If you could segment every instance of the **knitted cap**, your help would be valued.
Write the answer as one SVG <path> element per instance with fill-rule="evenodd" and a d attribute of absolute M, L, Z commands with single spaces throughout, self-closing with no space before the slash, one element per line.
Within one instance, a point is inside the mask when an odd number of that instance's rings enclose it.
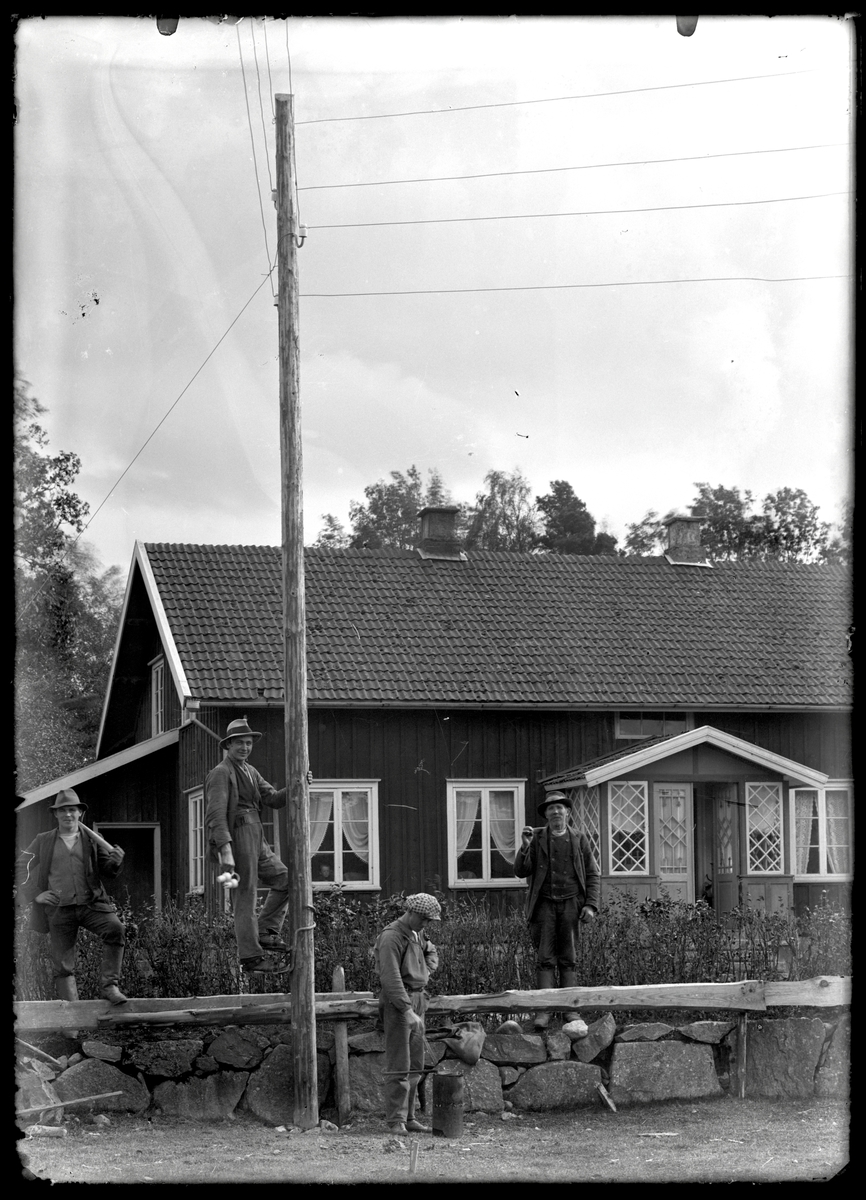
<path fill-rule="evenodd" d="M 439 902 L 431 895 L 424 893 L 417 893 L 406 898 L 405 907 L 406 911 L 416 912 L 430 920 L 441 921 L 441 908 Z"/>

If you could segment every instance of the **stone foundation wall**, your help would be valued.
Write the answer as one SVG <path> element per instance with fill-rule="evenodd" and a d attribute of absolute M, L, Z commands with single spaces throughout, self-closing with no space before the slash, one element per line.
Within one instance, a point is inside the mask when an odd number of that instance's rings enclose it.
<path fill-rule="evenodd" d="M 604 1091 L 617 1107 L 653 1101 L 737 1095 L 738 1032 L 735 1022 L 702 1021 L 673 1025 L 655 1021 L 618 1027 L 609 1012 L 591 1024 L 583 1037 L 555 1028 L 541 1035 L 510 1020 L 486 1036 L 480 1060 L 470 1067 L 439 1040 L 430 1041 L 421 1099 L 425 1112 L 432 1112 L 432 1070 L 463 1074 L 465 1110 L 491 1112 L 568 1110 L 601 1103 Z M 114 1096 L 65 1110 L 75 1114 L 152 1111 L 201 1120 L 222 1120 L 240 1109 L 273 1126 L 293 1124 L 292 1028 L 281 1025 L 197 1030 L 195 1036 L 167 1035 L 165 1030 L 128 1029 L 78 1041 L 55 1033 L 31 1042 L 57 1060 L 56 1067 L 25 1051 L 18 1054 L 18 1110 L 114 1092 Z M 849 1098 L 851 1013 L 840 1012 L 830 1016 L 749 1017 L 746 1040 L 746 1096 Z M 382 1034 L 370 1029 L 349 1036 L 350 1093 L 355 1113 L 382 1114 L 381 1075 L 385 1060 Z M 319 1107 L 325 1117 L 333 1105 L 334 1035 L 320 1028 L 317 1035 Z M 53 1116 L 20 1118 L 23 1125 L 61 1119 L 64 1110 L 56 1109 Z"/>

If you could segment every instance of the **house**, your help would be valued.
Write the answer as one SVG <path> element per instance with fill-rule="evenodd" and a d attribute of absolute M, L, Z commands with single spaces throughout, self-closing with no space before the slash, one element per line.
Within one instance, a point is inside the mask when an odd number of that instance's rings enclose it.
<path fill-rule="evenodd" d="M 722 912 L 741 902 L 804 907 L 826 894 L 844 900 L 852 878 L 851 593 L 844 567 L 766 562 L 709 564 L 703 559 L 698 518 L 672 518 L 666 554 L 645 559 L 461 550 L 454 537 L 454 508 L 424 509 L 419 550 L 305 550 L 311 851 L 314 887 L 386 894 L 423 888 L 482 893 L 500 903 L 521 902 L 525 883 L 511 875 L 515 844 L 546 790 L 564 789 L 573 796 L 577 821 L 594 843 L 606 891 L 623 887 L 652 898 L 662 888 L 689 901 L 705 896 Z M 60 787 L 75 787 L 95 828 L 127 851 L 122 893 L 135 905 L 196 892 L 217 901 L 203 830 L 203 780 L 220 756 L 218 741 L 230 720 L 243 715 L 264 734 L 251 760 L 276 787 L 284 783 L 281 556 L 279 547 L 136 544 L 94 763 L 27 793 L 18 807 L 19 844 L 53 824 L 47 807 Z M 276 848 L 285 847 L 285 811 L 269 829 Z"/>

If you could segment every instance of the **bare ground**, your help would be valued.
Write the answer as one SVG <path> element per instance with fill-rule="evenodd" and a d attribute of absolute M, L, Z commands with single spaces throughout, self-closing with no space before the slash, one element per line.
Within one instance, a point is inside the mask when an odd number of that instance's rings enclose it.
<path fill-rule="evenodd" d="M 43 1179 L 58 1183 L 292 1183 L 315 1184 L 518 1182 L 822 1182 L 848 1174 L 849 1105 L 833 1101 L 734 1100 L 728 1099 L 643 1105 L 614 1112 L 601 1108 L 554 1114 L 526 1113 L 506 1119 L 486 1114 L 466 1114 L 462 1136 L 451 1139 L 420 1133 L 397 1139 L 385 1132 L 382 1120 L 360 1118 L 336 1131 L 279 1132 L 243 1114 L 221 1123 L 112 1115 L 110 1126 L 93 1126 L 85 1118 L 64 1120 L 68 1136 L 61 1138 L 26 1137 L 17 1143 L 24 1179 Z"/>

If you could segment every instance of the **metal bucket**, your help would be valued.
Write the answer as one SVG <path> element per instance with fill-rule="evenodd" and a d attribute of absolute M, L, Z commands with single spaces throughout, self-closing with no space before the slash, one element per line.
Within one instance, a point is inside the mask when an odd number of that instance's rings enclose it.
<path fill-rule="evenodd" d="M 434 1135 L 449 1137 L 459 1137 L 463 1134 L 464 1080 L 462 1074 L 433 1073 L 433 1104 L 432 1125 Z"/>

